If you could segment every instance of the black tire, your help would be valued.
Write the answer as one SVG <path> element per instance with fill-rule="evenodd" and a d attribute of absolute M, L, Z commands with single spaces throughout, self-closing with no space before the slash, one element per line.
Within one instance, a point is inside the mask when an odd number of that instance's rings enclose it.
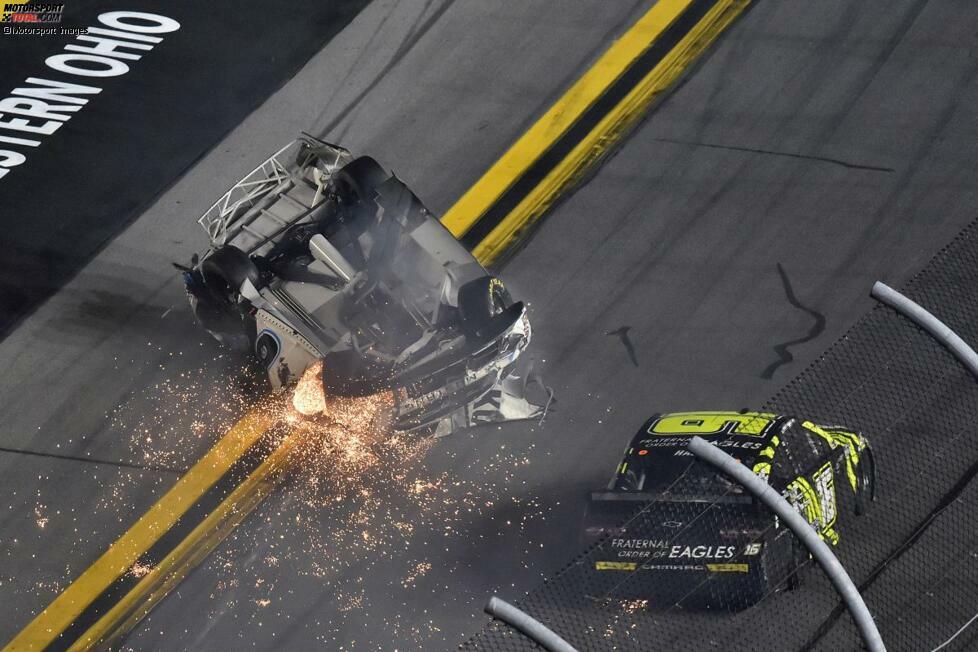
<path fill-rule="evenodd" d="M 205 287 L 214 298 L 228 305 L 234 305 L 237 301 L 238 290 L 245 280 L 249 280 L 256 288 L 260 287 L 261 277 L 259 270 L 249 256 L 241 250 L 231 245 L 225 245 L 218 248 L 200 263 L 201 276 Z"/>
<path fill-rule="evenodd" d="M 204 291 L 198 294 L 197 317 L 204 327 L 211 331 L 237 339 L 246 333 L 244 326 L 244 316 L 238 307 L 239 289 L 244 280 L 250 280 L 256 288 L 260 286 L 261 277 L 259 271 L 248 255 L 234 246 L 226 245 L 218 248 L 200 263 L 199 272 Z"/>
<path fill-rule="evenodd" d="M 335 174 L 332 181 L 335 192 L 344 202 L 352 204 L 372 200 L 377 187 L 389 179 L 390 175 L 372 158 L 367 156 L 362 156 L 353 160 Z"/>
<path fill-rule="evenodd" d="M 484 276 L 467 283 L 460 288 L 458 294 L 458 304 L 460 323 L 464 334 L 469 338 L 477 337 L 493 319 L 504 312 L 513 305 L 512 299 L 508 291 L 499 279 L 491 276 Z"/>

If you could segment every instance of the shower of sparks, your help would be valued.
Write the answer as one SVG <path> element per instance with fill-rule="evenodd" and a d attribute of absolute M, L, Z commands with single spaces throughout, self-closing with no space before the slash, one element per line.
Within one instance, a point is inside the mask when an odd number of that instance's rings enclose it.
<path fill-rule="evenodd" d="M 49 521 L 48 517 L 44 516 L 44 512 L 45 506 L 40 504 L 35 507 L 34 511 L 38 528 L 42 529 L 46 526 Z"/>
<path fill-rule="evenodd" d="M 622 600 L 620 606 L 623 612 L 627 614 L 633 614 L 643 610 L 648 606 L 649 602 L 648 600 L 638 599 L 632 600 Z"/>
<path fill-rule="evenodd" d="M 141 578 L 147 575 L 152 571 L 153 567 L 147 564 L 143 564 L 137 561 L 132 566 L 129 571 L 129 575 L 130 575 L 136 578 Z"/>
<path fill-rule="evenodd" d="M 295 388 L 292 399 L 292 404 L 296 411 L 305 416 L 314 416 L 327 411 L 326 396 L 323 388 L 322 377 L 323 366 L 321 361 L 315 363 L 308 368 L 300 379 Z"/>
<path fill-rule="evenodd" d="M 159 497 L 256 403 L 273 412 L 279 431 L 295 445 L 283 485 L 204 562 L 211 581 L 198 596 L 209 604 L 197 617 L 236 628 L 248 622 L 264 631 L 286 631 L 299 621 L 310 637 L 330 649 L 382 649 L 367 632 L 351 641 L 349 633 L 369 621 L 370 630 L 414 648 L 444 647 L 457 642 L 444 623 L 487 596 L 468 581 L 481 564 L 474 551 L 505 545 L 518 571 L 530 570 L 529 555 L 540 556 L 542 523 L 554 505 L 532 497 L 530 459 L 536 457 L 532 434 L 518 444 L 502 444 L 491 428 L 448 442 L 392 430 L 393 397 L 388 391 L 365 397 L 336 397 L 323 394 L 320 365 L 310 368 L 292 392 L 271 400 L 257 399 L 254 388 L 236 380 L 241 374 L 232 357 L 221 357 L 199 369 L 188 368 L 133 394 L 107 418 L 107 431 L 83 436 L 95 440 L 115 436 L 129 443 L 129 462 L 146 468 L 116 469 L 94 465 L 85 471 L 87 482 L 98 488 L 85 511 L 69 515 L 77 537 L 73 548 L 83 553 L 104 544 L 102 532 L 84 530 L 93 511 L 126 528 L 133 522 L 133 503 Z M 37 528 L 58 531 L 64 517 L 46 508 L 39 494 L 35 496 Z M 151 614 L 137 636 L 163 635 Z M 141 578 L 154 568 L 137 562 L 126 573 Z M 80 568 L 64 568 L 64 578 L 72 578 Z M 33 591 L 53 591 L 38 582 Z M 126 372 L 128 362 L 120 359 L 118 370 Z M 190 600 L 177 591 L 171 599 Z M 306 610 L 316 615 L 301 621 Z"/>
<path fill-rule="evenodd" d="M 418 578 L 424 576 L 427 572 L 431 570 L 432 566 L 431 562 L 422 562 L 417 564 L 413 570 L 402 580 L 402 586 L 406 588 L 413 586 Z"/>
<path fill-rule="evenodd" d="M 491 537 L 514 546 L 513 557 L 517 559 L 542 547 L 528 536 L 528 525 L 540 522 L 552 506 L 544 507 L 525 491 L 533 445 L 529 442 L 511 450 L 495 445 L 469 468 L 470 461 L 453 462 L 441 453 L 432 461 L 436 439 L 394 431 L 391 426 L 394 403 L 389 391 L 366 397 L 336 397 L 323 394 L 319 364 L 305 372 L 284 408 L 276 407 L 296 446 L 287 480 L 279 496 L 263 505 L 248 526 L 233 534 L 228 547 L 209 565 L 225 577 L 227 591 L 214 610 L 223 613 L 233 602 L 239 610 L 262 599 L 272 601 L 264 611 L 255 610 L 248 616 L 266 627 L 276 617 L 286 629 L 294 622 L 297 596 L 329 596 L 319 605 L 331 605 L 313 625 L 318 639 L 336 649 L 378 649 L 367 635 L 352 642 L 346 638 L 356 623 L 367 621 L 380 633 L 421 648 L 449 641 L 438 617 L 461 604 L 485 598 L 481 591 L 474 595 L 465 580 L 473 565 L 466 552 L 477 543 L 485 545 Z M 255 577 L 279 582 L 274 600 L 271 587 L 255 582 Z M 252 580 L 231 586 L 232 579 L 251 576 Z M 530 567 L 524 562 L 516 562 L 521 571 Z M 391 607 L 394 599 L 403 606 Z"/>

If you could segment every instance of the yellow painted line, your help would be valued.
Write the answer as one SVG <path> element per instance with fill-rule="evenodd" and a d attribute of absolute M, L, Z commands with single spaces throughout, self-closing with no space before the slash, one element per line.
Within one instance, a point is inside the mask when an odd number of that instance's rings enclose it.
<path fill-rule="evenodd" d="M 443 216 L 442 222 L 458 238 L 465 234 L 499 197 L 554 143 L 580 118 L 583 114 L 628 68 L 673 21 L 691 4 L 692 0 L 660 0 L 602 55 L 594 65 L 531 127 L 501 157 Z"/>
<path fill-rule="evenodd" d="M 89 650 L 96 646 L 106 648 L 123 637 L 198 564 L 249 514 L 275 489 L 288 467 L 288 461 L 299 439 L 295 437 L 286 437 L 263 463 L 257 468 L 165 558 L 154 568 L 109 611 L 69 648 L 70 652 Z"/>
<path fill-rule="evenodd" d="M 539 219 L 562 193 L 597 163 L 634 126 L 654 100 L 662 95 L 748 5 L 751 0 L 720 0 L 657 65 L 595 127 L 472 251 L 483 264 L 491 264 L 518 236 Z"/>
<path fill-rule="evenodd" d="M 261 412 L 253 411 L 240 421 L 196 464 L 96 561 L 86 570 L 5 647 L 5 651 L 42 649 L 54 641 L 88 605 L 119 577 L 130 570 L 139 557 L 173 526 L 178 520 L 270 426 L 270 419 Z"/>

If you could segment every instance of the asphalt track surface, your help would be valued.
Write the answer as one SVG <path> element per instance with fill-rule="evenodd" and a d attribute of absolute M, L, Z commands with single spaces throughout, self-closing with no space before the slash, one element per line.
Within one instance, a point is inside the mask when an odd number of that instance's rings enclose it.
<path fill-rule="evenodd" d="M 3 210 L 0 216 L 6 254 L 0 265 L 0 337 L 83 266 L 99 248 L 144 211 L 154 198 L 288 79 L 365 5 L 367 0 L 339 0 L 327 3 L 301 0 L 269 20 L 269 3 L 253 0 L 237 3 L 233 14 L 218 6 L 182 0 L 165 5 L 146 0 L 135 0 L 126 4 L 125 11 L 160 12 L 179 23 L 179 30 L 163 34 L 151 50 L 129 50 L 128 71 L 121 76 L 91 77 L 57 71 L 43 65 L 47 57 L 61 53 L 65 45 L 92 46 L 67 36 L 0 35 L 0 87 L 4 93 L 25 85 L 25 77 L 36 77 L 100 88 L 102 92 L 80 96 L 89 100 L 48 136 L 5 131 L 3 135 L 35 138 L 42 142 L 35 147 L 12 147 L 29 160 L 11 169 L 3 184 Z M 58 29 L 98 26 L 98 14 L 118 8 L 99 0 L 76 0 L 68 5 Z M 5 28 L 31 27 L 28 23 L 6 23 Z"/>
<path fill-rule="evenodd" d="M 127 641 L 134 648 L 450 649 L 484 622 L 480 607 L 492 592 L 513 601 L 574 555 L 584 494 L 605 482 L 633 430 L 653 411 L 755 407 L 812 360 L 872 305 L 867 292 L 876 278 L 898 287 L 975 215 L 976 61 L 970 54 L 978 27 L 978 9 L 966 2 L 790 2 L 760 2 L 725 35 L 706 60 L 590 181 L 562 204 L 501 272 L 515 295 L 530 301 L 535 332 L 532 355 L 559 399 L 543 427 L 507 426 L 440 441 L 413 471 L 444 483 L 443 505 L 421 515 L 395 486 L 371 486 L 398 513 L 424 524 L 410 538 L 325 550 L 311 534 L 338 528 L 336 509 L 311 509 L 307 487 L 317 468 L 291 481 L 159 607 Z M 56 295 L 0 344 L 0 421 L 3 447 L 147 466 L 143 469 L 33 455 L 0 453 L 0 479 L 7 504 L 0 515 L 0 600 L 7 607 L 0 638 L 7 640 L 128 526 L 241 411 L 236 403 L 217 408 L 234 390 L 226 381 L 240 365 L 195 331 L 168 263 L 203 245 L 192 218 L 261 158 L 303 128 L 375 156 L 403 177 L 434 211 L 443 212 L 612 39 L 648 7 L 642 2 L 613 13 L 597 0 L 555 9 L 543 2 L 491 10 L 477 3 L 374 3 Z"/>

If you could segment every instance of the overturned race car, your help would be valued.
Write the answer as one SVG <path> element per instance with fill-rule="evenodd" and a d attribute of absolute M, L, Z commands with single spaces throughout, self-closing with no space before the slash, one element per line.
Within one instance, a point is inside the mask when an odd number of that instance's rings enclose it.
<path fill-rule="evenodd" d="M 313 364 L 322 361 L 324 391 L 333 395 L 361 396 L 383 391 L 394 393 L 394 429 L 440 435 L 480 423 L 538 416 L 540 409 L 523 399 L 521 384 L 512 374 L 515 362 L 530 342 L 531 329 L 523 302 L 514 302 L 500 280 L 490 275 L 402 182 L 369 157 L 354 158 L 348 150 L 305 135 L 280 150 L 233 187 L 198 220 L 211 240 L 207 253 L 181 268 L 196 320 L 224 345 L 251 351 L 267 371 L 273 390 L 289 387 Z"/>
<path fill-rule="evenodd" d="M 691 437 L 700 436 L 723 449 L 779 490 L 828 544 L 838 545 L 846 519 L 862 513 L 875 497 L 875 463 L 866 437 L 841 427 L 819 425 L 799 418 L 754 412 L 698 412 L 655 415 L 647 421 L 628 446 L 621 464 L 605 490 L 592 493 L 585 513 L 584 542 L 595 546 L 591 558 L 592 597 L 647 600 L 650 606 L 738 610 L 752 605 L 771 592 L 798 584 L 800 567 L 810 558 L 794 535 L 761 502 L 717 470 L 693 457 L 686 448 Z"/>

